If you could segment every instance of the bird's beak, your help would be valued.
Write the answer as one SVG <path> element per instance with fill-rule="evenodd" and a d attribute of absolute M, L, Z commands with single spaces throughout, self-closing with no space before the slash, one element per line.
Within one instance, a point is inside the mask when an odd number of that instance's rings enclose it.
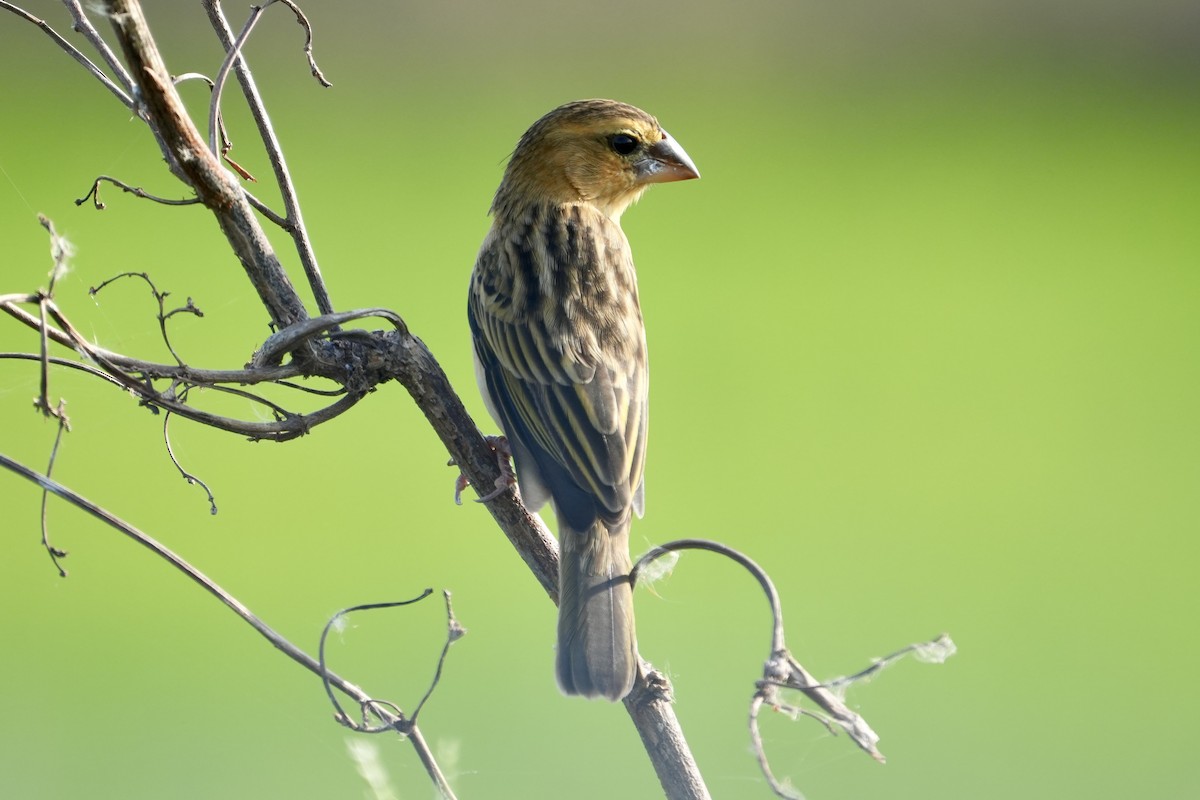
<path fill-rule="evenodd" d="M 644 156 L 636 166 L 639 177 L 644 183 L 656 183 L 669 182 L 699 178 L 700 174 L 691 159 L 679 144 L 664 131 L 663 139 L 646 150 Z"/>

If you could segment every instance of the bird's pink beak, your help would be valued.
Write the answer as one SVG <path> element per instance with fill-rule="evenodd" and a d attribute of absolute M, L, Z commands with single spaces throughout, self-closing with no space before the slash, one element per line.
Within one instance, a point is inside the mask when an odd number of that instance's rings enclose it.
<path fill-rule="evenodd" d="M 644 156 L 637 165 L 639 176 L 645 183 L 660 183 L 700 178 L 700 173 L 691 159 L 679 144 L 664 131 L 662 140 L 646 149 Z"/>

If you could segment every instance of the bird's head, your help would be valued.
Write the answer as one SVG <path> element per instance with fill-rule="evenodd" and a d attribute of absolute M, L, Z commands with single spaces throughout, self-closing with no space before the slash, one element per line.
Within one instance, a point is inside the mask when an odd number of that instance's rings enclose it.
<path fill-rule="evenodd" d="M 697 168 L 683 149 L 662 128 L 654 117 L 633 106 L 610 100 L 579 100 L 556 108 L 534 123 L 520 140 L 512 156 L 492 207 L 494 215 L 514 211 L 532 203 L 586 202 L 594 205 L 615 220 L 650 184 L 700 178 Z"/>

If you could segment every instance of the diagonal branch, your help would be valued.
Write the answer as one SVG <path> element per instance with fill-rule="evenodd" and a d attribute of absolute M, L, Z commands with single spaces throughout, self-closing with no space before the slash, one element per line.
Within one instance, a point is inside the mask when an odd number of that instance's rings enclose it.
<path fill-rule="evenodd" d="M 72 18 L 72 29 L 81 34 L 100 54 L 104 62 L 116 77 L 121 86 L 128 90 L 132 89 L 134 84 L 130 76 L 112 50 L 88 18 L 79 0 L 62 0 Z M 128 108 L 134 108 L 134 103 L 130 100 L 125 103 Z"/>
<path fill-rule="evenodd" d="M 244 57 L 239 53 L 234 63 L 234 69 L 274 171 L 284 204 L 285 220 L 272 220 L 291 236 L 320 313 L 329 314 L 334 310 L 305 225 L 297 194 L 284 153 L 255 82 Z M 204 0 L 203 5 L 212 25 L 225 49 L 232 53 L 235 46 L 233 33 L 218 0 Z M 304 25 L 308 33 L 306 51 L 315 70 L 311 57 L 311 28 L 305 19 Z"/>
<path fill-rule="evenodd" d="M 0 9 L 11 12 L 38 27 L 59 47 L 79 63 L 105 86 L 127 108 L 133 109 L 135 104 L 131 97 L 119 86 L 115 83 L 92 61 L 78 49 L 76 48 L 44 20 L 15 5 L 7 0 L 0 0 Z M 73 13 L 78 7 L 78 3 L 67 3 Z M 119 73 L 122 83 L 128 86 L 127 76 Z M 77 20 L 86 19 L 80 10 Z M 77 27 L 77 29 L 86 31 L 86 28 Z"/>
<path fill-rule="evenodd" d="M 231 247 L 245 270 L 276 326 L 281 328 L 308 317 L 307 313 L 236 179 L 209 150 L 186 111 L 150 33 L 140 5 L 136 0 L 107 0 L 105 7 L 119 40 L 131 74 L 140 90 L 138 97 L 150 123 L 174 157 L 185 180 L 195 191 L 201 202 L 213 212 Z"/>
<path fill-rule="evenodd" d="M 38 485 L 42 490 L 56 495 L 120 532 L 166 561 L 221 602 L 285 655 L 345 694 L 405 736 L 413 745 L 423 763 L 431 766 L 430 775 L 439 787 L 444 787 L 443 798 L 454 798 L 414 720 L 408 720 L 389 711 L 385 704 L 377 703 L 360 687 L 327 670 L 322 663 L 293 644 L 258 617 L 246 606 L 186 560 L 161 543 L 105 509 L 50 478 L 0 453 L 0 465 Z"/>

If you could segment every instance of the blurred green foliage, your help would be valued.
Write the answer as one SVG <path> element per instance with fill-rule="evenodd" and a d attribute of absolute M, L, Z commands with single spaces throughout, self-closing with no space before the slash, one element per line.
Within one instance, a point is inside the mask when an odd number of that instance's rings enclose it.
<path fill-rule="evenodd" d="M 612 95 L 650 110 L 689 150 L 705 179 L 656 189 L 624 219 L 639 264 L 654 374 L 647 517 L 633 531 L 638 550 L 679 535 L 720 538 L 768 567 L 783 593 L 793 651 L 818 675 L 843 675 L 908 642 L 950 631 L 961 651 L 943 667 L 904 662 L 849 697 L 881 735 L 888 766 L 879 767 L 810 721 L 767 720 L 773 763 L 811 798 L 1193 797 L 1200 793 L 1189 734 L 1200 700 L 1195 684 L 1200 451 L 1200 181 L 1197 31 L 1185 2 L 739 4 L 522 3 L 313 4 L 316 55 L 335 88 L 322 91 L 307 77 L 295 24 L 273 8 L 247 50 L 293 168 L 324 272 L 338 308 L 389 305 L 431 346 L 482 425 L 490 428 L 474 388 L 464 314 L 466 282 L 505 156 L 527 124 L 560 101 Z M 289 445 L 255 444 L 176 420 L 170 432 L 177 457 L 216 491 L 219 515 L 176 473 L 162 446 L 161 420 L 99 381 L 56 370 L 51 387 L 73 419 L 54 476 L 178 550 L 292 640 L 313 649 L 322 624 L 337 608 L 449 587 L 467 629 L 421 722 L 462 797 L 655 797 L 656 781 L 621 708 L 560 698 L 552 681 L 553 609 L 480 507 L 453 507 L 445 453 L 401 387 L 385 387 L 345 417 Z M 49 524 L 72 574 L 59 580 L 38 544 L 39 493 L 29 483 L 2 473 L 0 793 L 7 797 L 354 797 L 367 795 L 318 685 L 195 587 L 78 511 L 52 501 Z M 33 26 L 0 12 L 5 112 L 0 127 L 1 294 L 44 286 L 49 262 L 35 213 L 48 213 L 79 251 L 56 299 L 81 329 L 108 348 L 165 360 L 148 291 L 121 283 L 90 300 L 87 288 L 122 270 L 145 270 L 180 303 L 190 295 L 206 315 L 171 320 L 174 347 L 196 366 L 238 366 L 268 334 L 264 314 L 206 210 L 157 207 L 106 188 L 104 213 L 72 204 L 102 172 L 166 196 L 182 196 L 145 129 Z M 680 717 L 715 797 L 769 796 L 746 745 L 745 707 L 769 640 L 766 609 L 750 580 L 714 557 L 692 553 L 637 603 L 643 654 L 674 677 Z M 440 603 L 358 619 L 330 644 L 335 669 L 409 710 L 426 687 L 443 633 Z M 0 361 L 0 452 L 44 469 L 55 430 L 31 411 L 38 371 L 28 362 Z M 215 73 L 221 53 L 192 4 L 149 3 L 171 70 Z M 233 91 L 226 98 L 235 159 L 263 179 L 253 190 L 270 203 L 269 171 Z M 405 744 L 375 740 L 399 797 L 433 794 Z M 36 351 L 36 335 L 0 319 L 0 350 Z M 61 9 L 42 1 L 29 6 L 68 34 Z M 183 93 L 200 115 L 208 96 L 193 83 Z"/>

